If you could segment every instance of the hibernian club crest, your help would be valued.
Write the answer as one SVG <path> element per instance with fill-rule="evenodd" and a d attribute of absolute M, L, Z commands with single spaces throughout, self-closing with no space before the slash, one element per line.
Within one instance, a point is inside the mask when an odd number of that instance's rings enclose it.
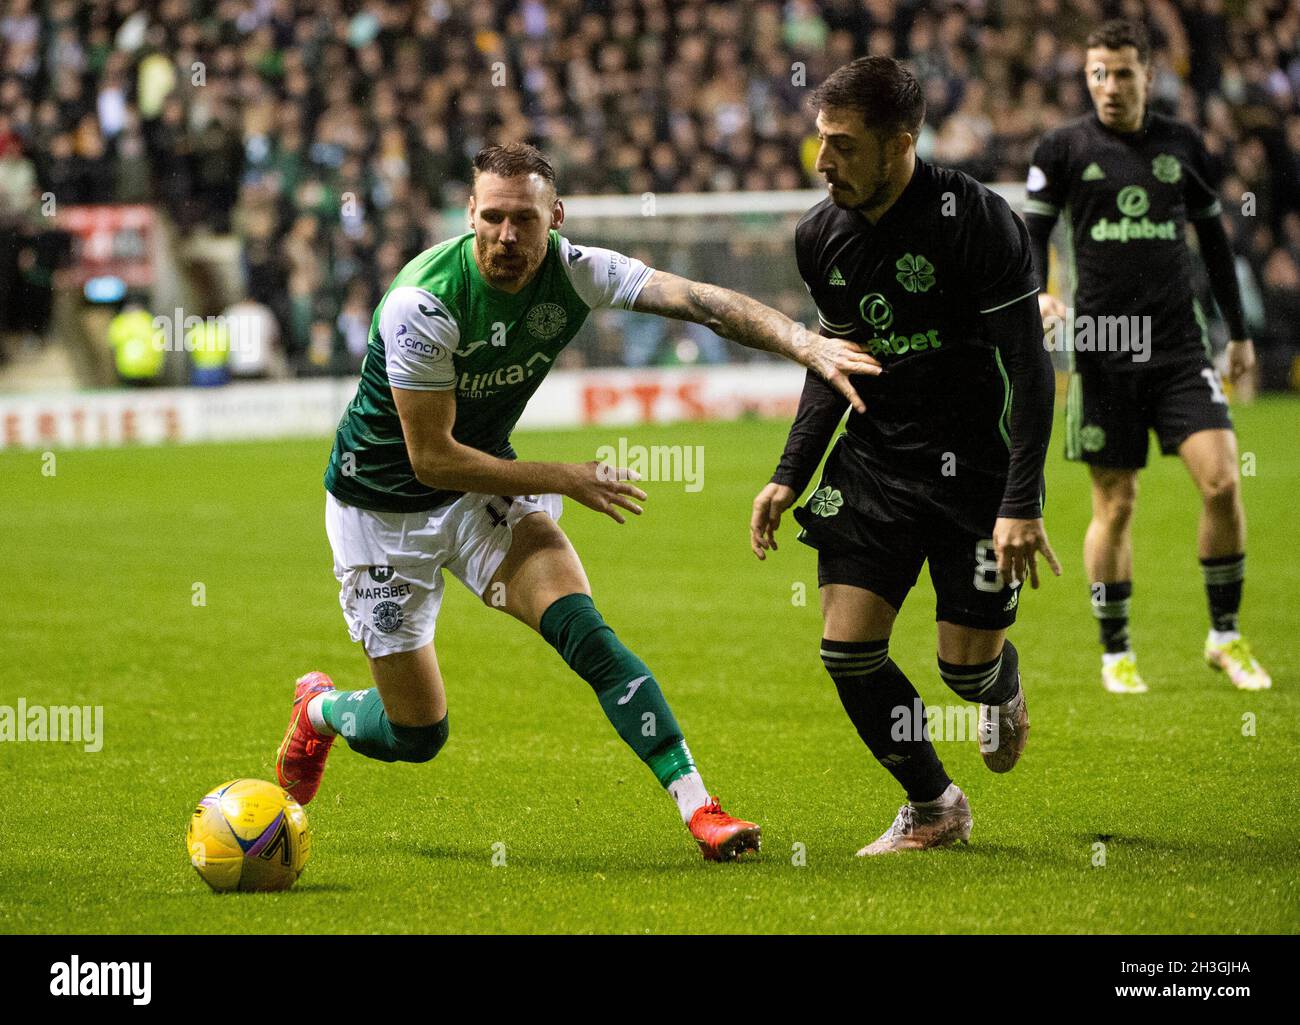
<path fill-rule="evenodd" d="M 390 601 L 383 601 L 374 606 L 373 613 L 373 620 L 377 629 L 384 633 L 390 633 L 396 630 L 403 622 L 403 612 L 399 605 Z"/>
<path fill-rule="evenodd" d="M 529 333 L 544 341 L 550 340 L 560 334 L 567 324 L 567 315 L 563 307 L 554 303 L 541 303 L 532 307 L 528 312 L 525 319 L 525 326 Z"/>

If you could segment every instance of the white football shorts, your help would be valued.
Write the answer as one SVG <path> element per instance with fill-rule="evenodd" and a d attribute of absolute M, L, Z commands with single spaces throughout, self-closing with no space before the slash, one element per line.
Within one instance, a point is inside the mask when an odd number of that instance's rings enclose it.
<path fill-rule="evenodd" d="M 560 495 L 507 497 L 470 493 L 435 510 L 409 513 L 372 511 L 345 504 L 326 492 L 326 528 L 333 553 L 334 573 L 340 584 L 340 602 L 352 641 L 361 641 L 367 654 L 374 657 L 415 650 L 432 642 L 443 592 L 442 570 L 446 568 L 480 598 L 511 547 L 514 524 L 531 513 L 542 512 L 558 521 L 563 507 Z"/>

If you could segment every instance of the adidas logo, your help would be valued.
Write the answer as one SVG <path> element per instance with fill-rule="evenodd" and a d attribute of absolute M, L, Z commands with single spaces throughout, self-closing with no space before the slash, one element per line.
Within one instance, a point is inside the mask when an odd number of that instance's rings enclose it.
<path fill-rule="evenodd" d="M 1093 162 L 1084 170 L 1081 176 L 1081 180 L 1088 181 L 1101 180 L 1105 178 L 1105 174 L 1096 162 Z"/>
<path fill-rule="evenodd" d="M 846 283 L 838 267 L 833 267 L 828 280 L 828 284 L 832 286 L 844 286 Z"/>

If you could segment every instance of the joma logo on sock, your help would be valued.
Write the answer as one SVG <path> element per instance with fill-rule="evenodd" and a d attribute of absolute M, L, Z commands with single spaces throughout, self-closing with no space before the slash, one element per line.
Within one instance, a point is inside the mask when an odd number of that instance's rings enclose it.
<path fill-rule="evenodd" d="M 133 1005 L 148 1005 L 151 999 L 151 962 L 81 962 L 77 955 L 73 955 L 68 962 L 55 962 L 50 969 L 51 974 L 50 993 L 54 996 L 131 996 Z"/>
<path fill-rule="evenodd" d="M 617 704 L 621 706 L 627 704 L 633 697 L 641 685 L 645 680 L 649 679 L 649 675 L 643 675 L 634 679 L 627 684 L 627 690 L 624 696 L 617 701 Z"/>

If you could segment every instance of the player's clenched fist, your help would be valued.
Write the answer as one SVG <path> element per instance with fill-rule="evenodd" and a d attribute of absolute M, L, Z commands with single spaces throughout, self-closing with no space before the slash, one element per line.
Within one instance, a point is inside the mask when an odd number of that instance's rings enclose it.
<path fill-rule="evenodd" d="M 993 537 L 999 572 L 1006 583 L 1022 583 L 1028 579 L 1034 589 L 1038 588 L 1039 581 L 1035 554 L 1041 553 L 1056 576 L 1060 575 L 1061 569 L 1048 540 L 1042 519 L 1025 519 L 997 518 Z"/>
<path fill-rule="evenodd" d="M 751 533 L 751 548 L 758 559 L 765 560 L 765 550 L 770 549 L 775 551 L 778 547 L 775 534 L 779 526 L 782 514 L 793 505 L 797 497 L 796 493 L 788 486 L 769 482 L 754 500 L 750 527 Z"/>
<path fill-rule="evenodd" d="M 567 464 L 565 468 L 568 479 L 561 493 L 596 511 L 606 514 L 621 525 L 626 520 L 618 510 L 622 508 L 640 516 L 642 509 L 633 499 L 644 501 L 649 497 L 644 491 L 627 482 L 641 479 L 639 474 L 627 468 L 611 466 L 598 460 L 593 460 L 585 463 Z"/>

